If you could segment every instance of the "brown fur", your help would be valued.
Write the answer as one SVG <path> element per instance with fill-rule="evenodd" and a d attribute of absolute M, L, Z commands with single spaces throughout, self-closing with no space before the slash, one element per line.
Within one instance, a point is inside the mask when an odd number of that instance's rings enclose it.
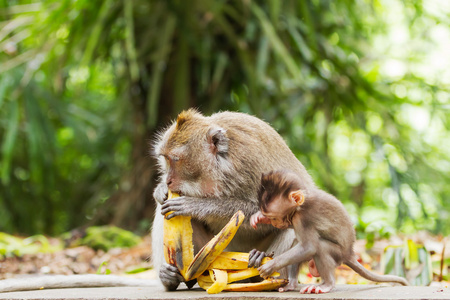
<path fill-rule="evenodd" d="M 323 281 L 322 285 L 303 288 L 302 292 L 309 293 L 313 292 L 320 293 L 330 291 L 334 286 L 334 269 L 341 264 L 345 263 L 362 276 L 367 279 L 378 282 L 395 282 L 404 285 L 408 284 L 404 278 L 390 275 L 379 275 L 366 270 L 356 259 L 353 249 L 355 238 L 355 231 L 349 216 L 342 203 L 333 196 L 319 189 L 315 188 L 308 191 L 302 191 L 305 195 L 304 201 L 296 207 L 294 201 L 289 199 L 287 195 L 298 190 L 301 185 L 301 178 L 289 171 L 274 171 L 262 176 L 261 190 L 265 191 L 260 199 L 261 212 L 266 207 L 265 213 L 269 213 L 270 217 L 275 211 L 277 219 L 284 219 L 293 226 L 299 244 L 285 253 L 259 268 L 262 276 L 268 276 L 278 269 L 289 265 L 314 259 L 318 271 Z M 266 216 L 257 222 L 270 221 Z M 270 203 L 273 212 L 268 212 L 267 208 Z M 291 210 L 294 214 L 285 214 L 285 210 Z"/>
<path fill-rule="evenodd" d="M 206 234 L 214 235 L 224 226 L 235 212 L 239 209 L 248 217 L 258 210 L 257 191 L 261 175 L 269 170 L 282 168 L 291 170 L 303 179 L 302 188 L 307 190 L 315 185 L 303 165 L 299 162 L 284 141 L 272 127 L 259 119 L 246 114 L 233 112 L 222 112 L 205 117 L 197 111 L 191 109 L 181 113 L 175 122 L 160 134 L 155 144 L 154 153 L 158 160 L 161 173 L 161 179 L 154 193 L 155 198 L 162 206 L 158 206 L 153 227 L 153 244 L 154 262 L 157 269 L 161 269 L 160 277 L 167 289 L 174 289 L 178 282 L 169 274 L 167 265 L 159 265 L 158 261 L 162 261 L 162 216 L 160 212 L 169 209 L 179 209 L 179 214 L 192 216 L 193 220 L 200 222 Z M 280 253 L 292 247 L 295 239 L 291 230 L 283 232 L 268 226 L 262 226 L 255 232 L 246 220 L 227 249 L 237 251 L 249 251 L 253 248 L 258 247 L 263 250 L 274 251 Z M 168 188 L 185 196 L 177 200 L 165 200 Z M 202 246 L 200 241 L 196 248 Z"/>

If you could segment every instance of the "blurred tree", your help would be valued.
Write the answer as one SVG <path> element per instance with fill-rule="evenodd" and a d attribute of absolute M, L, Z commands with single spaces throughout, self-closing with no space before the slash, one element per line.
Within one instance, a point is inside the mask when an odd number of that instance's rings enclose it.
<path fill-rule="evenodd" d="M 444 184 L 449 178 L 448 94 L 444 81 L 429 82 L 412 71 L 393 76 L 384 73 L 378 55 L 389 55 L 389 49 L 382 49 L 392 28 L 385 13 L 393 7 L 405 17 L 406 30 L 418 38 L 434 23 L 448 21 L 448 15 L 430 15 L 422 2 L 344 1 L 277 1 L 209 1 L 205 0 L 103 1 L 1 1 L 0 7 L 0 127 L 1 153 L 0 230 L 28 233 L 40 232 L 55 233 L 88 223 L 111 223 L 128 228 L 146 228 L 152 217 L 154 203 L 151 196 L 155 174 L 149 154 L 149 145 L 157 129 L 165 125 L 183 109 L 194 106 L 207 114 L 225 109 L 238 110 L 254 114 L 272 123 L 286 139 L 295 153 L 308 168 L 320 186 L 347 202 L 360 230 L 386 232 L 393 225 L 406 231 L 423 228 L 438 231 L 448 228 L 449 188 Z M 428 138 L 427 125 L 418 129 L 410 119 L 418 110 L 429 117 L 428 127 L 436 137 Z M 421 60 L 412 50 L 402 56 L 406 61 Z M 434 41 L 422 37 L 420 41 L 431 45 Z M 408 93 L 414 86 L 416 93 Z"/>

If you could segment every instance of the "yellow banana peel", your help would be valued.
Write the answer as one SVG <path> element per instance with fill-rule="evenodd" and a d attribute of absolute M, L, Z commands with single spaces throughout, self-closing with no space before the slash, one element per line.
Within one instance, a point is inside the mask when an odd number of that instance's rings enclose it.
<path fill-rule="evenodd" d="M 193 229 L 191 223 L 191 217 L 183 216 L 176 216 L 168 220 L 164 218 L 163 225 L 164 236 L 163 239 L 165 260 L 169 264 L 177 266 L 177 267 L 182 275 L 186 280 L 186 273 L 189 266 L 192 262 L 194 258 L 194 250 L 192 240 Z M 168 199 L 179 197 L 179 195 L 170 191 L 169 190 Z M 166 215 L 170 215 L 170 211 L 169 213 Z"/>
<path fill-rule="evenodd" d="M 259 282 L 249 283 L 230 283 L 224 284 L 225 277 L 222 272 L 219 276 L 217 271 L 221 271 L 230 276 L 230 273 L 224 270 L 213 269 L 215 275 L 213 278 L 210 274 L 206 275 L 200 275 L 197 279 L 199 286 L 204 289 L 210 294 L 214 294 L 223 291 L 229 291 L 242 292 L 246 291 L 250 292 L 274 290 L 287 284 L 289 280 L 285 279 L 274 278 L 270 277 L 265 280 Z M 256 272 L 257 276 L 259 274 Z"/>
<path fill-rule="evenodd" d="M 210 264 L 209 270 L 209 274 L 204 273 L 197 278 L 198 283 L 200 287 L 206 290 L 209 294 L 218 293 L 222 291 L 257 291 L 272 290 L 285 285 L 289 282 L 284 279 L 278 279 L 281 273 L 275 272 L 269 278 L 260 282 L 248 283 L 232 283 L 235 282 L 259 276 L 259 271 L 255 268 L 247 268 L 249 254 L 240 252 L 224 252 L 218 256 L 214 262 Z M 227 276 L 226 284 L 223 283 L 225 279 L 223 273 L 218 276 L 216 275 L 219 270 L 226 272 Z M 273 258 L 268 257 L 263 260 L 262 265 Z M 233 261 L 233 256 L 238 258 Z M 245 263 L 246 269 L 242 268 Z"/>
<path fill-rule="evenodd" d="M 229 270 L 228 273 L 228 283 L 247 279 L 252 277 L 259 276 L 259 272 L 258 269 L 254 268 L 246 268 L 248 269 L 240 270 Z M 279 277 L 281 273 L 276 272 L 272 274 L 269 276 L 273 278 L 275 277 Z"/>
<path fill-rule="evenodd" d="M 244 219 L 244 215 L 242 211 L 238 211 L 217 235 L 212 239 L 194 256 L 192 237 L 193 232 L 191 222 L 191 217 L 181 216 L 176 216 L 169 220 L 164 219 L 164 253 L 166 262 L 176 266 L 186 281 L 197 278 L 198 284 L 210 294 L 214 294 L 223 291 L 257 291 L 272 290 L 285 285 L 289 282 L 285 279 L 271 278 L 280 276 L 280 273 L 274 273 L 267 279 L 259 282 L 251 283 L 231 283 L 238 281 L 254 277 L 259 275 L 257 268 L 248 268 L 249 253 L 235 252 L 223 252 L 233 238 Z M 168 199 L 179 197 L 179 195 L 169 191 Z M 262 265 L 273 258 L 267 257 L 263 259 Z"/>
<path fill-rule="evenodd" d="M 223 270 L 215 269 L 209 269 L 209 273 L 211 278 L 212 278 L 213 282 L 206 291 L 210 294 L 215 294 L 220 292 L 227 286 L 227 282 L 228 278 L 227 271 Z"/>
<path fill-rule="evenodd" d="M 227 282 L 229 283 L 246 279 L 257 276 L 260 274 L 256 268 L 246 268 L 248 269 L 240 270 L 231 270 L 227 272 L 228 274 L 228 280 Z"/>
<path fill-rule="evenodd" d="M 209 268 L 216 269 L 238 270 L 243 269 L 248 269 L 249 253 L 241 252 L 225 252 L 225 251 L 220 254 L 217 257 L 210 265 Z M 262 265 L 273 258 L 266 257 L 262 261 Z"/>
<path fill-rule="evenodd" d="M 204 246 L 197 254 L 191 264 L 188 268 L 186 274 L 186 280 L 190 280 L 196 278 L 206 270 L 209 266 L 216 258 L 229 244 L 236 233 L 239 227 L 242 223 L 245 217 L 243 212 L 239 210 L 233 216 L 230 220 L 219 233 Z"/>
<path fill-rule="evenodd" d="M 226 291 L 243 292 L 249 291 L 247 292 L 254 291 L 264 291 L 273 290 L 283 286 L 287 284 L 289 280 L 285 279 L 279 279 L 269 278 L 260 282 L 252 283 L 239 283 L 229 284 L 222 290 Z"/>
<path fill-rule="evenodd" d="M 247 269 L 248 267 L 248 263 L 249 253 L 239 252 L 225 252 L 225 251 L 220 254 L 217 257 L 211 264 L 209 267 L 213 269 L 219 269 L 236 270 Z"/>

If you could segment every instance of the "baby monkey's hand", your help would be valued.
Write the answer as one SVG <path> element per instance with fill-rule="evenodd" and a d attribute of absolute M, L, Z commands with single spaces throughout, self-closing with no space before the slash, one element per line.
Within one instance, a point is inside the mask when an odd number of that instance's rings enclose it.
<path fill-rule="evenodd" d="M 270 224 L 270 220 L 261 213 L 261 211 L 258 211 L 258 212 L 252 215 L 250 219 L 250 225 L 255 229 L 257 229 L 257 224 L 261 223 L 264 224 Z"/>
<path fill-rule="evenodd" d="M 276 271 L 276 266 L 274 260 L 273 260 L 266 262 L 266 263 L 258 268 L 259 273 L 262 278 L 266 279 L 272 274 Z"/>
<path fill-rule="evenodd" d="M 254 249 L 249 252 L 249 257 L 248 268 L 254 267 L 256 268 L 260 267 L 262 262 L 265 257 L 273 257 L 274 253 L 274 252 L 267 254 L 265 252 L 257 250 L 258 249 Z"/>

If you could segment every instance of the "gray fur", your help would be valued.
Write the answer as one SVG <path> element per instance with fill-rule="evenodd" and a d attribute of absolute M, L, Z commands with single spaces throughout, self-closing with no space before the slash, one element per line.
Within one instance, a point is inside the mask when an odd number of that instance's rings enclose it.
<path fill-rule="evenodd" d="M 153 262 L 155 267 L 164 278 L 163 284 L 166 288 L 178 285 L 175 276 L 172 283 L 167 281 L 166 268 L 164 264 L 162 236 L 162 213 L 173 210 L 175 215 L 187 215 L 201 222 L 206 232 L 213 235 L 219 232 L 237 210 L 242 210 L 247 218 L 226 250 L 247 252 L 254 248 L 280 254 L 291 248 L 295 242 L 293 230 L 281 231 L 267 225 L 260 226 L 255 231 L 249 224 L 248 218 L 258 210 L 257 199 L 257 190 L 262 173 L 275 169 L 290 169 L 304 179 L 304 188 L 308 189 L 315 185 L 304 167 L 297 159 L 280 136 L 270 125 L 255 117 L 246 114 L 233 112 L 221 112 L 208 117 L 191 110 L 182 114 L 180 125 L 175 122 L 160 135 L 154 147 L 154 153 L 158 158 L 165 155 L 170 158 L 181 146 L 186 152 L 179 158 L 183 165 L 177 165 L 175 161 L 169 160 L 174 169 L 178 167 L 178 174 L 166 166 L 164 161 L 160 163 L 161 178 L 154 194 L 159 205 L 155 217 L 152 234 Z M 182 197 L 164 201 L 161 208 L 161 196 L 169 183 L 169 189 L 180 193 Z M 288 276 L 287 271 L 282 271 L 283 275 Z"/>
<path fill-rule="evenodd" d="M 318 286 L 312 285 L 302 288 L 301 293 L 325 293 L 333 289 L 335 282 L 334 272 L 336 267 L 343 263 L 350 267 L 360 275 L 367 279 L 378 282 L 391 282 L 408 285 L 407 281 L 403 278 L 391 275 L 379 275 L 367 270 L 357 261 L 353 248 L 355 240 L 355 232 L 349 216 L 341 202 L 333 196 L 317 188 L 305 192 L 305 201 L 299 206 L 292 220 L 292 224 L 299 243 L 288 251 L 276 257 L 259 268 L 261 276 L 266 277 L 279 269 L 290 265 L 297 264 L 314 259 L 318 271 L 322 279 L 322 284 Z M 271 195 L 272 201 L 284 201 L 276 195 Z M 302 181 L 299 177 L 294 180 Z"/>

